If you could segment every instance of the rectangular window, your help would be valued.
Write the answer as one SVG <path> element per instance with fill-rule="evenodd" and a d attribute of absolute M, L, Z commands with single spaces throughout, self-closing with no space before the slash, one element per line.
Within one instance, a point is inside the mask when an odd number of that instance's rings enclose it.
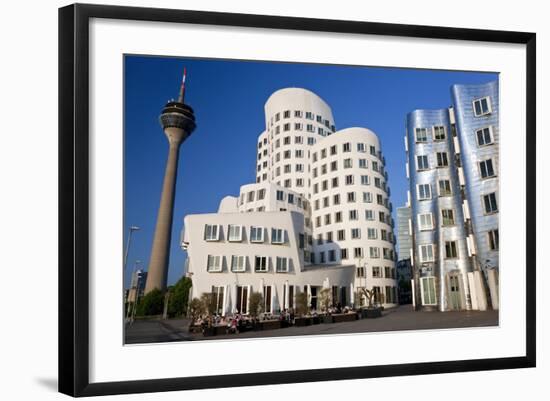
<path fill-rule="evenodd" d="M 336 155 L 337 153 L 337 147 L 338 146 L 334 145 L 330 147 L 330 154 L 332 155 Z"/>
<path fill-rule="evenodd" d="M 418 222 L 419 228 L 421 231 L 428 230 L 432 230 L 433 228 L 433 218 L 432 213 L 425 213 L 423 214 L 419 214 L 418 217 Z"/>
<path fill-rule="evenodd" d="M 493 143 L 493 138 L 492 127 L 484 127 L 484 128 L 476 130 L 476 134 L 477 140 L 478 145 L 481 146 L 489 145 Z"/>
<path fill-rule="evenodd" d="M 417 187 L 417 191 L 418 199 L 421 200 L 426 200 L 431 199 L 431 189 L 430 184 L 418 184 Z"/>
<path fill-rule="evenodd" d="M 363 256 L 363 248 L 359 247 L 355 247 L 354 250 L 354 257 L 357 258 L 362 258 Z"/>
<path fill-rule="evenodd" d="M 370 184 L 370 180 L 368 175 L 361 175 L 361 184 L 364 185 L 368 185 Z"/>
<path fill-rule="evenodd" d="M 343 152 L 351 152 L 351 144 L 349 143 L 344 143 L 343 146 Z"/>
<path fill-rule="evenodd" d="M 343 261 L 344 260 L 348 259 L 348 250 L 345 248 L 344 248 L 340 250 L 340 257 Z"/>
<path fill-rule="evenodd" d="M 284 201 L 284 192 L 279 190 L 277 190 L 276 195 L 277 202 L 278 201 Z"/>
<path fill-rule="evenodd" d="M 363 202 L 368 203 L 372 203 L 372 193 L 368 192 L 363 192 Z"/>
<path fill-rule="evenodd" d="M 335 250 L 329 250 L 328 253 L 328 261 L 331 262 L 335 262 L 336 260 L 336 255 Z"/>
<path fill-rule="evenodd" d="M 436 299 L 435 286 L 435 277 L 421 277 L 421 283 L 422 305 L 436 305 L 437 303 Z"/>
<path fill-rule="evenodd" d="M 347 195 L 347 202 L 350 203 L 355 202 L 356 200 L 355 192 L 348 192 Z"/>
<path fill-rule="evenodd" d="M 349 213 L 349 220 L 357 220 L 358 218 L 357 210 L 350 210 Z"/>
<path fill-rule="evenodd" d="M 488 159 L 483 161 L 479 162 L 479 166 L 480 172 L 482 178 L 488 178 L 496 176 L 494 170 L 493 166 L 492 159 Z"/>
<path fill-rule="evenodd" d="M 433 246 L 433 244 L 427 244 L 425 245 L 419 245 L 419 249 L 420 261 L 421 263 L 432 262 L 434 261 Z"/>
<path fill-rule="evenodd" d="M 268 268 L 267 263 L 267 257 L 263 256 L 256 256 L 255 259 L 255 271 L 258 272 L 267 272 Z"/>
<path fill-rule="evenodd" d="M 288 259 L 285 257 L 277 257 L 276 260 L 276 272 L 288 272 Z"/>
<path fill-rule="evenodd" d="M 353 175 L 346 175 L 345 178 L 345 184 L 348 185 L 353 185 L 354 180 L 353 179 Z"/>
<path fill-rule="evenodd" d="M 360 239 L 360 229 L 358 228 L 352 228 L 351 231 L 351 238 L 354 239 Z"/>
<path fill-rule="evenodd" d="M 284 237 L 283 239 L 284 231 L 281 229 L 272 228 L 271 233 L 271 243 L 274 244 L 280 244 L 284 243 Z"/>
<path fill-rule="evenodd" d="M 245 270 L 245 256 L 239 256 L 233 255 L 231 259 L 231 270 L 234 272 L 244 272 Z"/>
<path fill-rule="evenodd" d="M 391 278 L 391 268 L 387 266 L 385 266 L 384 269 L 384 277 L 387 278 Z"/>
<path fill-rule="evenodd" d="M 377 247 L 370 247 L 369 250 L 370 258 L 380 258 L 380 249 Z"/>
<path fill-rule="evenodd" d="M 339 185 L 338 177 L 334 177 L 333 179 L 332 177 L 332 188 L 337 188 Z"/>
<path fill-rule="evenodd" d="M 338 230 L 337 233 L 337 240 L 340 241 L 344 241 L 345 239 L 345 230 Z"/>
<path fill-rule="evenodd" d="M 492 109 L 491 108 L 490 98 L 488 97 L 484 97 L 473 101 L 473 105 L 474 115 L 477 117 L 483 116 L 491 113 Z"/>
<path fill-rule="evenodd" d="M 438 184 L 439 192 L 439 196 L 451 196 L 452 194 L 451 185 L 450 180 L 439 180 Z"/>
<path fill-rule="evenodd" d="M 448 167 L 448 165 L 449 165 L 447 152 L 437 152 L 436 155 L 437 163 L 437 167 Z"/>
<path fill-rule="evenodd" d="M 483 196 L 484 209 L 486 214 L 494 213 L 498 211 L 496 195 L 496 193 L 491 193 Z"/>
<path fill-rule="evenodd" d="M 446 241 L 445 244 L 445 250 L 446 258 L 457 258 L 458 256 L 457 241 Z"/>
<path fill-rule="evenodd" d="M 368 228 L 368 239 L 377 239 L 377 229 L 375 228 Z"/>
<path fill-rule="evenodd" d="M 373 221 L 374 219 L 374 214 L 373 210 L 366 210 L 365 212 L 366 220 Z"/>
<path fill-rule="evenodd" d="M 312 112 L 306 112 L 306 119 L 312 120 L 314 119 L 313 114 Z"/>
<path fill-rule="evenodd" d="M 445 127 L 443 126 L 434 126 L 433 128 L 434 140 L 437 141 L 441 141 L 445 139 Z"/>
<path fill-rule="evenodd" d="M 219 240 L 220 230 L 220 226 L 218 225 L 211 225 L 207 224 L 206 226 L 205 224 L 205 240 L 208 241 L 217 241 Z"/>
<path fill-rule="evenodd" d="M 336 212 L 335 215 L 335 222 L 337 223 L 342 222 L 342 212 Z"/>
<path fill-rule="evenodd" d="M 455 224 L 454 213 L 455 212 L 451 209 L 442 209 L 441 211 L 442 221 L 442 225 L 445 226 L 451 226 Z"/>
<path fill-rule="evenodd" d="M 426 155 L 417 155 L 417 169 L 418 171 L 425 170 L 429 169 L 429 165 L 428 156 Z"/>
<path fill-rule="evenodd" d="M 381 268 L 378 266 L 373 266 L 372 269 L 372 277 L 375 278 L 381 278 Z"/>
<path fill-rule="evenodd" d="M 221 256 L 218 256 L 208 255 L 207 260 L 207 271 L 210 272 L 222 272 Z"/>
<path fill-rule="evenodd" d="M 345 158 L 343 164 L 345 169 L 346 168 L 352 168 L 352 159 L 350 158 Z"/>
<path fill-rule="evenodd" d="M 362 168 L 366 168 L 364 169 L 368 168 L 367 161 L 366 159 L 359 159 L 359 167 Z"/>
<path fill-rule="evenodd" d="M 363 267 L 357 267 L 356 272 L 356 277 L 362 278 L 365 277 L 365 268 Z"/>
<path fill-rule="evenodd" d="M 333 197 L 333 205 L 339 205 L 340 203 L 340 196 L 339 194 L 335 194 Z"/>
<path fill-rule="evenodd" d="M 357 143 L 357 151 L 359 152 L 363 152 L 367 151 L 365 149 L 365 144 L 363 143 Z"/>
<path fill-rule="evenodd" d="M 498 229 L 496 229 L 488 231 L 488 235 L 489 245 L 490 250 L 498 250 L 499 248 L 499 233 Z"/>
<path fill-rule="evenodd" d="M 283 114 L 283 118 L 290 118 L 290 110 L 285 110 Z"/>
<path fill-rule="evenodd" d="M 416 142 L 427 142 L 428 140 L 427 129 L 425 128 L 416 128 L 415 132 Z"/>
<path fill-rule="evenodd" d="M 229 225 L 228 228 L 228 240 L 231 242 L 238 242 L 242 241 L 242 226 L 240 225 Z"/>

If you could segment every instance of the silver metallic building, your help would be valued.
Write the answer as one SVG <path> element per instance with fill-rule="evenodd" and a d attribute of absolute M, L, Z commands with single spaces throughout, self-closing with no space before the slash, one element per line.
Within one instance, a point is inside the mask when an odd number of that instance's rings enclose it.
<path fill-rule="evenodd" d="M 498 82 L 492 82 L 484 85 L 454 85 L 451 89 L 454 107 L 438 110 L 415 110 L 407 115 L 405 144 L 407 153 L 407 171 L 410 185 L 409 200 L 411 208 L 412 244 L 413 250 L 414 302 L 417 309 L 444 311 L 448 310 L 487 309 L 487 294 L 492 294 L 494 308 L 498 307 L 498 283 L 495 272 L 498 267 L 498 181 L 496 174 L 498 163 Z M 494 268 L 489 279 L 487 271 L 490 267 Z"/>

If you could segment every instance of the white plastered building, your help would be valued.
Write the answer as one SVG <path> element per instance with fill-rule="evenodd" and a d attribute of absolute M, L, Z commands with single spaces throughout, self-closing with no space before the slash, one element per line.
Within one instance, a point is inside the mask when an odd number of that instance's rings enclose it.
<path fill-rule="evenodd" d="M 222 199 L 217 213 L 185 216 L 182 247 L 187 251 L 187 273 L 193 280 L 192 297 L 199 297 L 203 293 L 215 293 L 219 314 L 247 313 L 249 294 L 260 291 L 264 296 L 265 310 L 275 314 L 282 310 L 295 307 L 295 295 L 306 291 L 311 308 L 319 310 L 318 297 L 322 288 L 329 288 L 333 305 L 358 306 L 366 301 L 356 296 L 358 288 L 365 287 L 375 291 L 375 300 L 388 308 L 397 305 L 394 239 L 389 186 L 379 140 L 375 133 L 365 128 L 349 128 L 337 132 L 330 107 L 313 92 L 299 88 L 285 88 L 272 93 L 265 105 L 265 129 L 258 138 L 257 151 L 256 183 L 243 185 L 238 197 L 228 196 Z"/>

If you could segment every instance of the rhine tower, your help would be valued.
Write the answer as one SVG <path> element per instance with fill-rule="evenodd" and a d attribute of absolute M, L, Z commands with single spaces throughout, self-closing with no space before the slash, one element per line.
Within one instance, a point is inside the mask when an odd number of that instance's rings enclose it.
<path fill-rule="evenodd" d="M 184 103 L 186 71 L 184 71 L 177 102 L 172 100 L 165 105 L 159 118 L 160 123 L 169 143 L 169 149 L 161 195 L 160 203 L 151 253 L 145 292 L 148 293 L 156 288 L 162 290 L 166 288 L 172 225 L 176 182 L 180 146 L 191 134 L 196 128 L 195 118 L 193 110 L 190 106 Z"/>

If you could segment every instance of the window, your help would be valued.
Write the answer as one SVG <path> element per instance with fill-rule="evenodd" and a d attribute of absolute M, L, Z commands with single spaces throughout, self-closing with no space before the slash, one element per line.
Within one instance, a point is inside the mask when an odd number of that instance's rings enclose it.
<path fill-rule="evenodd" d="M 438 152 L 436 153 L 437 163 L 437 167 L 448 167 L 448 165 L 449 165 L 447 152 Z"/>
<path fill-rule="evenodd" d="M 363 256 L 363 248 L 359 247 L 355 247 L 354 250 L 354 257 L 357 258 L 362 258 Z"/>
<path fill-rule="evenodd" d="M 483 200 L 485 212 L 487 214 L 494 213 L 498 211 L 496 195 L 496 193 L 491 193 L 483 196 Z"/>
<path fill-rule="evenodd" d="M 344 168 L 352 168 L 352 160 L 351 158 L 348 158 L 344 159 Z"/>
<path fill-rule="evenodd" d="M 255 271 L 258 272 L 267 272 L 268 268 L 267 263 L 267 257 L 263 256 L 256 256 L 255 259 Z"/>
<path fill-rule="evenodd" d="M 315 143 L 315 138 L 311 138 L 310 136 L 307 141 L 308 145 L 314 145 Z"/>
<path fill-rule="evenodd" d="M 487 178 L 494 177 L 495 173 L 493 167 L 492 159 L 486 159 L 488 160 L 481 161 L 479 164 L 480 173 L 482 178 Z"/>
<path fill-rule="evenodd" d="M 372 269 L 372 277 L 375 278 L 381 278 L 381 268 L 378 266 L 373 266 Z"/>
<path fill-rule="evenodd" d="M 264 189 L 260 189 L 259 191 L 258 189 L 257 198 L 259 200 L 263 200 L 265 197 L 266 190 Z"/>
<path fill-rule="evenodd" d="M 492 127 L 487 127 L 480 129 L 476 130 L 476 134 L 477 140 L 478 145 L 481 146 L 489 145 L 493 143 L 493 140 Z"/>
<path fill-rule="evenodd" d="M 242 241 L 242 226 L 238 225 L 229 225 L 228 228 L 228 240 L 232 242 L 238 242 Z"/>
<path fill-rule="evenodd" d="M 371 247 L 369 248 L 370 258 L 380 258 L 380 251 L 378 247 Z"/>
<path fill-rule="evenodd" d="M 345 230 L 341 229 L 343 230 L 338 230 L 337 233 L 337 240 L 340 241 L 344 241 L 345 239 Z"/>
<path fill-rule="evenodd" d="M 207 271 L 210 272 L 221 272 L 222 270 L 221 260 L 221 256 L 218 256 L 208 255 L 207 260 Z"/>
<path fill-rule="evenodd" d="M 358 228 L 352 228 L 351 231 L 351 238 L 354 239 L 360 239 L 360 229 Z"/>
<path fill-rule="evenodd" d="M 359 159 L 359 167 L 362 168 L 366 168 L 364 169 L 368 168 L 367 164 L 367 160 L 365 159 Z"/>
<path fill-rule="evenodd" d="M 337 223 L 342 222 L 342 212 L 336 212 L 335 215 L 335 222 Z"/>
<path fill-rule="evenodd" d="M 375 177 L 374 179 L 374 183 L 375 187 L 380 188 L 382 187 L 381 181 L 379 177 Z"/>
<path fill-rule="evenodd" d="M 292 194 L 288 194 L 288 200 L 287 200 L 289 204 L 294 204 L 294 195 Z"/>
<path fill-rule="evenodd" d="M 336 260 L 336 254 L 335 250 L 329 250 L 328 253 L 328 261 L 331 262 L 335 262 Z"/>
<path fill-rule="evenodd" d="M 368 185 L 370 184 L 370 180 L 368 175 L 361 175 L 361 184 L 364 185 Z"/>
<path fill-rule="evenodd" d="M 319 253 L 320 259 L 320 263 L 324 263 L 326 262 L 325 257 L 325 252 L 323 251 Z"/>
<path fill-rule="evenodd" d="M 231 271 L 236 272 L 244 272 L 245 270 L 245 256 L 239 256 L 233 255 L 231 259 Z"/>
<path fill-rule="evenodd" d="M 277 257 L 276 260 L 276 272 L 288 272 L 288 259 L 285 257 Z"/>
<path fill-rule="evenodd" d="M 384 277 L 387 278 L 391 278 L 391 268 L 387 266 L 385 266 L 384 269 Z"/>
<path fill-rule="evenodd" d="M 474 115 L 477 117 L 483 116 L 491 113 L 492 109 L 491 108 L 490 98 L 488 97 L 484 97 L 473 101 L 473 105 Z"/>
<path fill-rule="evenodd" d="M 339 186 L 339 182 L 338 177 L 334 177 L 332 180 L 332 188 L 337 188 Z"/>
<path fill-rule="evenodd" d="M 376 156 L 376 150 L 375 146 L 372 146 L 371 144 L 370 149 L 370 154 L 374 156 Z"/>
<path fill-rule="evenodd" d="M 372 221 L 373 219 L 374 221 L 374 214 L 373 210 L 366 210 L 365 212 L 366 220 Z"/>
<path fill-rule="evenodd" d="M 377 229 L 375 228 L 368 228 L 368 239 L 377 239 Z"/>
<path fill-rule="evenodd" d="M 329 197 L 324 197 L 323 200 L 323 207 L 328 207 L 329 205 Z M 318 204 L 318 200 L 315 200 L 316 204 Z M 318 207 L 317 208 L 318 210 Z"/>
<path fill-rule="evenodd" d="M 433 262 L 434 260 L 433 248 L 433 244 L 428 244 L 424 245 L 419 245 L 419 248 L 420 262 L 424 263 L 427 262 Z"/>
<path fill-rule="evenodd" d="M 343 146 L 343 152 L 351 152 L 351 144 L 349 143 L 344 143 Z"/>
<path fill-rule="evenodd" d="M 446 258 L 458 258 L 457 241 L 446 241 L 445 244 L 445 252 Z"/>
<path fill-rule="evenodd" d="M 437 304 L 435 292 L 435 277 L 423 277 L 421 279 L 421 283 L 422 305 L 435 305 Z"/>
<path fill-rule="evenodd" d="M 337 171 L 337 161 L 332 161 L 330 165 L 330 170 L 333 171 Z"/>
<path fill-rule="evenodd" d="M 423 214 L 419 214 L 418 217 L 418 222 L 419 228 L 421 231 L 428 230 L 432 230 L 433 228 L 433 218 L 432 213 L 425 213 Z"/>
<path fill-rule="evenodd" d="M 349 213 L 349 220 L 357 220 L 358 218 L 357 210 L 350 210 Z"/>
<path fill-rule="evenodd" d="M 276 244 L 281 244 L 284 242 L 283 233 L 284 233 L 282 229 L 278 229 L 272 228 L 271 233 L 271 243 Z"/>
<path fill-rule="evenodd" d="M 418 199 L 420 200 L 424 200 L 431 199 L 431 189 L 430 184 L 418 184 L 417 187 L 417 191 Z"/>
<path fill-rule="evenodd" d="M 306 112 L 306 119 L 312 120 L 314 119 L 313 114 L 312 112 Z"/>
<path fill-rule="evenodd" d="M 346 175 L 345 178 L 345 184 L 348 185 L 353 185 L 354 180 L 353 179 L 353 175 Z"/>
<path fill-rule="evenodd" d="M 205 225 L 205 240 L 208 241 L 217 241 L 219 240 L 220 230 L 219 225 L 207 225 L 209 224 Z"/>
<path fill-rule="evenodd" d="M 255 226 L 251 226 L 250 231 L 250 240 L 251 242 L 260 243 L 264 241 L 263 237 L 264 229 L 263 227 Z"/>
<path fill-rule="evenodd" d="M 333 197 L 333 205 L 339 205 L 340 203 L 340 196 L 339 194 L 335 194 Z"/>
<path fill-rule="evenodd" d="M 372 203 L 372 193 L 370 192 L 363 192 L 363 202 L 368 203 Z"/>
<path fill-rule="evenodd" d="M 356 199 L 355 192 L 348 192 L 347 195 L 347 201 L 348 203 L 352 203 L 356 201 Z"/>
<path fill-rule="evenodd" d="M 418 171 L 423 170 L 427 170 L 430 168 L 430 164 L 428 161 L 428 155 L 418 155 L 420 156 L 416 156 L 416 168 Z"/>
<path fill-rule="evenodd" d="M 434 126 L 433 128 L 434 140 L 436 141 L 440 141 L 445 139 L 445 127 L 443 126 Z"/>
<path fill-rule="evenodd" d="M 488 236 L 489 246 L 490 250 L 498 250 L 499 248 L 499 233 L 498 229 L 496 229 L 488 231 Z"/>
<path fill-rule="evenodd" d="M 451 196 L 452 194 L 450 180 L 439 180 L 438 184 L 439 192 L 439 196 Z"/>
<path fill-rule="evenodd" d="M 345 248 L 344 248 L 340 250 L 340 258 L 343 260 L 348 259 L 348 250 Z"/>
<path fill-rule="evenodd" d="M 379 172 L 377 171 L 379 171 L 378 162 L 376 161 L 372 161 L 372 167 L 373 171 Z"/>
<path fill-rule="evenodd" d="M 331 216 L 330 214 L 326 214 L 324 217 L 324 224 L 327 225 L 331 224 Z"/>
<path fill-rule="evenodd" d="M 215 313 L 219 314 L 223 314 L 223 308 L 224 290 L 224 286 L 212 286 L 211 289 L 211 293 L 213 297 L 213 303 L 215 306 Z"/>
<path fill-rule="evenodd" d="M 416 142 L 427 142 L 428 138 L 427 133 L 427 129 L 425 128 L 416 128 L 415 132 Z"/>
<path fill-rule="evenodd" d="M 450 226 L 455 224 L 454 213 L 452 209 L 443 209 L 441 210 L 442 220 L 442 225 L 445 226 Z"/>
<path fill-rule="evenodd" d="M 286 164 L 285 166 L 284 164 L 284 173 L 291 173 L 291 166 L 290 164 Z"/>
<path fill-rule="evenodd" d="M 337 153 L 337 147 L 338 146 L 334 145 L 330 147 L 330 154 L 332 155 L 336 155 Z"/>
<path fill-rule="evenodd" d="M 295 110 L 294 113 L 294 117 L 298 118 L 302 118 L 302 111 L 298 110 Z"/>
<path fill-rule="evenodd" d="M 277 201 L 284 201 L 284 192 L 279 190 L 277 190 L 276 197 Z"/>
<path fill-rule="evenodd" d="M 310 132 L 315 132 L 315 129 L 313 125 L 311 124 L 307 124 L 307 131 Z"/>
<path fill-rule="evenodd" d="M 332 233 L 331 231 L 326 233 L 326 242 L 328 243 L 332 243 L 333 241 L 333 231 Z"/>
<path fill-rule="evenodd" d="M 359 152 L 363 152 L 367 151 L 365 149 L 365 144 L 363 143 L 357 143 L 357 151 Z"/>
<path fill-rule="evenodd" d="M 365 277 L 365 268 L 363 267 L 357 267 L 356 272 L 356 277 L 362 278 Z"/>
<path fill-rule="evenodd" d="M 290 131 L 290 127 L 292 125 L 289 123 L 285 123 L 283 126 L 283 131 Z M 285 139 L 285 144 L 287 144 L 286 140 Z"/>

